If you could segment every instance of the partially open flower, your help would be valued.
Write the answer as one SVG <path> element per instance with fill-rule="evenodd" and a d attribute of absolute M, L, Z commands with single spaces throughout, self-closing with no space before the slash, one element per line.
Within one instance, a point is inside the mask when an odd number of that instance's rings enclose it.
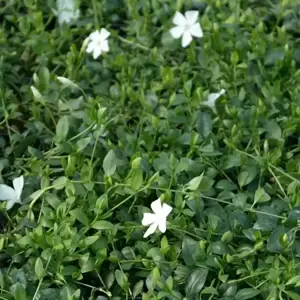
<path fill-rule="evenodd" d="M 23 175 L 19 177 L 14 179 L 13 182 L 13 188 L 4 184 L 0 184 L 0 201 L 7 201 L 6 209 L 8 210 L 12 208 L 15 203 L 21 203 L 21 196 L 24 184 L 24 180 Z"/>
<path fill-rule="evenodd" d="M 160 198 L 151 203 L 151 209 L 152 209 L 154 213 L 144 213 L 142 223 L 142 225 L 146 226 L 150 226 L 149 227 L 144 235 L 144 238 L 148 237 L 149 235 L 154 233 L 155 232 L 157 228 L 163 233 L 166 231 L 166 219 L 172 210 L 172 209 L 173 208 L 166 204 L 161 204 L 161 202 Z"/>
<path fill-rule="evenodd" d="M 202 102 L 202 104 L 210 107 L 215 107 L 215 103 L 217 99 L 221 97 L 222 95 L 226 93 L 227 92 L 223 89 L 218 93 L 212 93 L 208 95 L 207 101 Z"/>

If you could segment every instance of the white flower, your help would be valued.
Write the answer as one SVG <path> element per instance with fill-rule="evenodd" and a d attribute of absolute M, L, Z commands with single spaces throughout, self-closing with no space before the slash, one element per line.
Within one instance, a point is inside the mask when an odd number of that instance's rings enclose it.
<path fill-rule="evenodd" d="M 147 226 L 151 225 L 150 226 L 144 235 L 144 238 L 148 237 L 149 235 L 154 233 L 157 228 L 163 233 L 166 231 L 166 219 L 172 210 L 172 209 L 173 208 L 166 204 L 161 204 L 161 202 L 160 198 L 151 203 L 151 209 L 152 209 L 154 213 L 144 213 L 142 223 L 142 225 Z"/>
<path fill-rule="evenodd" d="M 0 201 L 7 201 L 6 209 L 8 210 L 12 208 L 15 203 L 21 203 L 20 197 L 21 197 L 22 192 L 24 184 L 24 180 L 23 176 L 22 176 L 15 178 L 13 181 L 13 188 L 4 184 L 0 184 Z"/>
<path fill-rule="evenodd" d="M 199 15 L 199 11 L 187 11 L 184 16 L 179 12 L 177 11 L 173 19 L 173 23 L 178 26 L 172 28 L 169 33 L 174 37 L 172 38 L 179 39 L 182 35 L 182 40 L 181 44 L 183 48 L 187 47 L 192 41 L 192 36 L 200 38 L 203 37 L 203 32 L 200 25 L 197 21 Z"/>
<path fill-rule="evenodd" d="M 68 24 L 73 21 L 78 19 L 80 13 L 79 9 L 76 9 L 76 5 L 75 0 L 57 0 L 56 4 L 57 6 L 57 11 L 58 21 L 60 25 L 64 23 L 66 23 Z"/>
<path fill-rule="evenodd" d="M 109 51 L 109 47 L 107 38 L 110 36 L 110 31 L 109 33 L 106 29 L 102 28 L 101 31 L 98 30 L 90 34 L 89 39 L 89 43 L 86 51 L 88 52 L 86 53 L 93 53 L 93 58 L 96 59 L 103 53 L 107 52 Z"/>
<path fill-rule="evenodd" d="M 202 104 L 206 105 L 210 107 L 215 107 L 215 104 L 216 100 L 224 94 L 227 92 L 223 89 L 218 93 L 212 93 L 208 95 L 207 101 L 202 102 Z"/>

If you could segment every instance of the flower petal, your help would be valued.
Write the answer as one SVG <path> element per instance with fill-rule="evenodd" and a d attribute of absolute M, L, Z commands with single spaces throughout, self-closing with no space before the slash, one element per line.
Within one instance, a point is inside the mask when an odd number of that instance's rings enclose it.
<path fill-rule="evenodd" d="M 221 96 L 225 94 L 226 92 L 226 90 L 225 89 L 221 89 L 220 93 L 219 91 L 219 96 Z"/>
<path fill-rule="evenodd" d="M 14 205 L 17 201 L 13 200 L 14 199 L 9 199 L 7 202 L 6 206 L 6 210 L 10 210 Z"/>
<path fill-rule="evenodd" d="M 191 35 L 199 38 L 203 37 L 203 32 L 201 27 L 199 23 L 197 23 L 193 25 L 189 28 L 189 31 Z"/>
<path fill-rule="evenodd" d="M 110 35 L 110 32 L 108 31 L 104 28 L 102 28 L 100 32 L 100 37 L 98 38 L 102 41 L 106 40 Z"/>
<path fill-rule="evenodd" d="M 151 208 L 156 215 L 160 215 L 162 211 L 162 207 L 160 198 L 158 198 L 158 199 L 152 202 L 151 204 Z"/>
<path fill-rule="evenodd" d="M 166 218 L 170 213 L 172 211 L 172 207 L 167 204 L 164 203 L 162 206 L 162 212 L 164 217 Z"/>
<path fill-rule="evenodd" d="M 12 200 L 16 201 L 17 199 L 17 195 L 16 191 L 12 188 L 4 184 L 0 184 L 0 201 L 8 200 Z"/>
<path fill-rule="evenodd" d="M 149 235 L 154 233 L 157 228 L 158 224 L 157 226 L 157 223 L 153 223 L 147 230 L 144 235 L 143 237 L 145 238 L 149 236 Z"/>
<path fill-rule="evenodd" d="M 163 234 L 166 230 L 166 219 L 164 218 L 162 218 L 159 222 L 158 227 L 159 229 Z"/>
<path fill-rule="evenodd" d="M 93 41 L 101 39 L 100 38 L 100 32 L 101 31 L 97 30 L 93 32 L 89 35 L 89 38 Z"/>
<path fill-rule="evenodd" d="M 101 55 L 101 49 L 98 45 L 98 47 L 94 48 L 93 54 L 93 58 L 96 59 Z"/>
<path fill-rule="evenodd" d="M 185 30 L 185 27 L 183 26 L 178 26 L 174 27 L 169 31 L 173 38 L 177 39 L 181 37 L 183 34 Z"/>
<path fill-rule="evenodd" d="M 222 96 L 222 95 L 226 93 L 227 92 L 223 89 L 218 93 L 212 93 L 208 95 L 208 97 L 207 101 L 206 101 L 202 103 L 212 107 L 212 106 L 216 106 L 215 105 L 216 100 Z"/>
<path fill-rule="evenodd" d="M 108 52 L 109 51 L 109 47 L 108 42 L 107 40 L 103 40 L 105 41 L 101 42 L 101 51 L 104 52 Z"/>
<path fill-rule="evenodd" d="M 92 40 L 91 43 L 90 41 L 86 50 L 87 53 L 92 53 L 93 52 L 95 47 L 95 44 Z"/>
<path fill-rule="evenodd" d="M 185 17 L 187 24 L 188 25 L 192 25 L 196 23 L 199 15 L 199 12 L 197 11 L 189 11 L 185 12 Z"/>
<path fill-rule="evenodd" d="M 185 26 L 187 24 L 187 20 L 186 19 L 183 15 L 183 14 L 177 11 L 174 16 L 172 21 L 173 21 L 174 24 L 177 25 Z"/>
<path fill-rule="evenodd" d="M 15 191 L 16 192 L 18 201 L 19 201 L 21 196 L 24 185 L 24 178 L 25 177 L 22 176 L 18 177 L 13 180 L 13 184 Z"/>
<path fill-rule="evenodd" d="M 188 32 L 190 31 L 185 31 L 183 35 L 181 44 L 183 48 L 187 47 L 192 41 L 192 37 L 190 33 Z"/>
<path fill-rule="evenodd" d="M 215 106 L 215 103 L 218 98 L 219 98 L 219 94 L 217 93 L 212 93 L 208 95 L 207 101 L 204 101 L 203 104 L 204 104 L 211 107 Z"/>
<path fill-rule="evenodd" d="M 147 226 L 155 222 L 156 220 L 156 215 L 151 213 L 144 213 L 142 221 L 142 225 Z"/>

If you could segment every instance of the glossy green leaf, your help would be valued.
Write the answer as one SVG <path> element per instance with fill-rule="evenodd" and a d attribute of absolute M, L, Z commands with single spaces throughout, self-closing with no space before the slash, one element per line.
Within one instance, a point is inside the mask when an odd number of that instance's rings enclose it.
<path fill-rule="evenodd" d="M 84 225 L 87 226 L 89 225 L 89 220 L 85 213 L 84 212 L 81 208 L 77 208 L 75 209 L 70 211 L 70 214 L 74 217 L 80 222 Z"/>
<path fill-rule="evenodd" d="M 35 273 L 40 280 L 44 275 L 44 269 L 42 261 L 40 258 L 37 258 L 35 262 L 35 268 L 34 266 Z"/>
<path fill-rule="evenodd" d="M 114 228 L 114 225 L 111 223 L 107 221 L 103 220 L 100 220 L 95 222 L 90 226 L 93 228 L 99 230 L 110 230 Z"/>
<path fill-rule="evenodd" d="M 248 166 L 241 171 L 238 176 L 238 182 L 240 187 L 242 187 L 248 184 L 254 180 L 258 173 L 258 169 L 254 166 Z"/>
<path fill-rule="evenodd" d="M 56 126 L 56 138 L 57 142 L 61 142 L 65 141 L 69 131 L 69 120 L 68 116 L 64 116 L 60 118 Z"/>
<path fill-rule="evenodd" d="M 203 268 L 198 268 L 192 271 L 192 272 L 187 279 L 185 286 L 185 290 L 186 294 L 190 296 L 193 295 L 195 296 L 199 295 L 200 292 L 204 285 L 205 284 L 208 273 L 208 270 Z"/>
<path fill-rule="evenodd" d="M 250 299 L 260 294 L 260 291 L 256 289 L 252 288 L 246 288 L 238 291 L 235 297 L 236 300 L 243 300 Z"/>
<path fill-rule="evenodd" d="M 117 165 L 117 160 L 115 154 L 113 150 L 110 150 L 105 157 L 103 163 L 103 168 L 106 176 L 111 176 L 115 173 Z"/>
<path fill-rule="evenodd" d="M 21 283 L 17 282 L 14 287 L 14 299 L 17 300 L 27 300 L 26 291 Z"/>

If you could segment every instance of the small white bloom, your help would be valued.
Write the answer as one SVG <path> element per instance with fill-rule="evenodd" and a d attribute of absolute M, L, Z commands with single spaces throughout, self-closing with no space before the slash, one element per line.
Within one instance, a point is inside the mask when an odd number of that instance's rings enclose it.
<path fill-rule="evenodd" d="M 154 213 L 144 213 L 142 223 L 142 225 L 147 226 L 151 225 L 150 226 L 144 235 L 144 238 L 148 237 L 149 235 L 154 233 L 157 228 L 163 233 L 166 231 L 166 219 L 172 210 L 172 209 L 173 208 L 166 204 L 161 204 L 161 202 L 160 198 L 151 203 L 151 209 L 152 209 Z"/>
<path fill-rule="evenodd" d="M 80 12 L 79 9 L 76 9 L 76 5 L 75 0 L 57 0 L 56 4 L 57 6 L 57 11 L 58 21 L 61 26 L 64 23 L 68 24 L 73 21 L 78 19 L 79 17 Z"/>
<path fill-rule="evenodd" d="M 109 51 L 109 47 L 107 38 L 110 36 L 110 31 L 109 33 L 106 29 L 102 28 L 101 31 L 97 30 L 89 35 L 89 43 L 86 51 L 88 52 L 86 53 L 93 53 L 93 58 L 96 59 L 103 53 L 104 53 Z"/>
<path fill-rule="evenodd" d="M 215 104 L 216 100 L 224 94 L 227 92 L 223 89 L 218 93 L 212 93 L 208 95 L 207 101 L 202 102 L 202 104 L 203 104 L 210 107 L 215 107 Z"/>
<path fill-rule="evenodd" d="M 15 203 L 21 203 L 20 197 L 21 197 L 22 192 L 24 184 L 24 180 L 23 176 L 21 176 L 19 177 L 14 179 L 13 182 L 13 188 L 4 184 L 0 184 L 0 201 L 7 201 L 6 209 L 8 210 L 12 208 Z"/>
<path fill-rule="evenodd" d="M 184 15 L 177 11 L 173 19 L 173 23 L 178 26 L 173 27 L 170 31 L 170 34 L 174 37 L 172 38 L 179 39 L 181 36 L 182 38 L 181 44 L 183 48 L 187 47 L 192 41 L 193 37 L 197 37 L 199 38 L 203 37 L 203 32 L 201 28 L 200 24 L 197 20 L 199 15 L 199 11 L 187 11 Z"/>

